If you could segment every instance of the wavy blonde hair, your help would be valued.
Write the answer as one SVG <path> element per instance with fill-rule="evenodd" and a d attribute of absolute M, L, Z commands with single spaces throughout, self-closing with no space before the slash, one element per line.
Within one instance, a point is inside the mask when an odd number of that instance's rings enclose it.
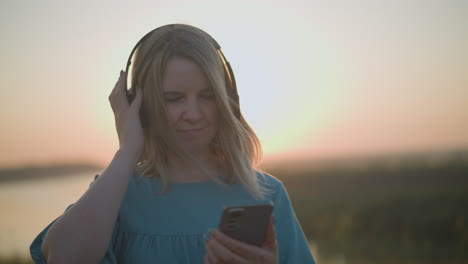
<path fill-rule="evenodd" d="M 131 81 L 131 87 L 138 86 L 142 89 L 143 100 L 140 112 L 145 141 L 143 151 L 139 159 L 138 170 L 142 176 L 160 178 L 163 183 L 162 193 L 166 192 L 170 184 L 168 174 L 169 162 L 166 154 L 170 150 L 182 157 L 194 159 L 192 155 L 175 144 L 174 134 L 167 119 L 162 83 L 165 68 L 169 60 L 177 56 L 187 58 L 197 63 L 205 73 L 212 86 L 220 116 L 218 132 L 211 143 L 210 148 L 218 161 L 228 172 L 227 178 L 223 180 L 212 174 L 205 168 L 201 167 L 208 177 L 220 185 L 227 186 L 233 184 L 236 179 L 242 184 L 252 196 L 261 200 L 270 191 L 260 184 L 260 177 L 264 177 L 263 173 L 256 174 L 262 153 L 260 142 L 255 133 L 240 113 L 239 119 L 235 116 L 235 111 L 240 112 L 238 104 L 227 93 L 229 76 L 225 76 L 224 63 L 210 36 L 204 31 L 196 27 L 186 24 L 170 24 L 162 27 L 150 34 L 146 40 L 138 47 L 132 60 Z"/>

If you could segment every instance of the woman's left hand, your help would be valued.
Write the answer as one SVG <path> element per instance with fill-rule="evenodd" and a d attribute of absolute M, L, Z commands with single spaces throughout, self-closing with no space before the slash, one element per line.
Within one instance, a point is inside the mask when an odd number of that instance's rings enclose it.
<path fill-rule="evenodd" d="M 261 247 L 254 246 L 234 239 L 229 237 L 218 230 L 216 230 L 210 239 L 206 243 L 206 247 L 207 253 L 204 258 L 204 264 L 248 264 L 252 263 L 259 264 L 278 264 L 278 251 L 275 228 L 273 222 L 273 217 L 271 217 L 267 230 L 265 240 Z"/>

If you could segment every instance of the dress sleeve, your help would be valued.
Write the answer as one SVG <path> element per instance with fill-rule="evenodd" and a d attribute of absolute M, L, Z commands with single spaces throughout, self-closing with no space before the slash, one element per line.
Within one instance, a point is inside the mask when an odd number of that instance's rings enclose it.
<path fill-rule="evenodd" d="M 293 263 L 315 264 L 309 245 L 294 211 L 287 192 L 282 182 L 279 182 L 275 199 L 274 198 L 275 205 L 274 209 L 275 227 L 278 244 L 279 254 L 279 260 L 280 264 Z"/>
<path fill-rule="evenodd" d="M 47 263 L 42 254 L 42 246 L 43 240 L 51 226 L 61 217 L 59 216 L 54 220 L 43 230 L 39 233 L 30 246 L 30 253 L 33 260 L 35 264 L 45 264 Z M 114 244 L 116 240 L 117 233 L 119 229 L 119 220 L 117 219 L 116 223 L 115 223 L 111 240 L 107 251 L 105 257 L 101 260 L 101 264 L 112 264 L 117 262 L 116 256 L 114 250 L 115 246 Z M 100 175 L 96 175 L 90 185 L 91 186 Z M 71 208 L 75 204 L 71 204 L 66 208 L 65 212 Z"/>

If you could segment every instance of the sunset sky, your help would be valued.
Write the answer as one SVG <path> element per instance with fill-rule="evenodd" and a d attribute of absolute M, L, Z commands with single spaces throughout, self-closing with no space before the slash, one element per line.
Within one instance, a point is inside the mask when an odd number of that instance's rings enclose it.
<path fill-rule="evenodd" d="M 187 23 L 204 29 L 219 42 L 235 73 L 243 114 L 262 142 L 265 158 L 319 158 L 406 152 L 463 149 L 468 147 L 468 1 L 271 1 L 221 1 L 217 0 L 179 1 L 51 1 L 8 1 L 0 3 L 2 103 L 0 107 L 0 167 L 59 162 L 90 161 L 105 165 L 109 163 L 118 147 L 118 141 L 113 114 L 108 97 L 133 47 L 139 39 L 154 28 L 171 23 Z"/>

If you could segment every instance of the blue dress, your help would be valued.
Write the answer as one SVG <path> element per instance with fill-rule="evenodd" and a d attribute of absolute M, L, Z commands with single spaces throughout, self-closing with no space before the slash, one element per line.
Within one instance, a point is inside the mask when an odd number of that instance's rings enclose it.
<path fill-rule="evenodd" d="M 161 179 L 141 177 L 135 172 L 131 178 L 114 227 L 112 237 L 106 254 L 100 263 L 123 263 L 127 264 L 160 263 L 170 264 L 174 263 L 202 264 L 206 253 L 204 237 L 210 229 L 217 228 L 221 215 L 221 208 L 226 205 L 242 205 L 248 203 L 259 203 L 259 200 L 254 199 L 239 182 L 225 188 L 211 181 L 186 183 L 180 182 L 172 182 L 165 194 L 158 196 L 154 194 L 160 190 L 162 183 Z M 305 236 L 297 219 L 286 190 L 282 182 L 273 176 L 263 172 L 256 172 L 260 180 L 260 184 L 274 190 L 265 200 L 274 202 L 273 214 L 275 221 L 276 238 L 278 242 L 279 264 L 293 263 L 310 264 L 315 263 Z M 42 243 L 47 231 L 57 219 L 55 219 L 34 239 L 30 247 L 31 256 L 35 263 L 46 263 L 41 252 Z M 65 211 L 74 205 L 70 204 Z"/>

